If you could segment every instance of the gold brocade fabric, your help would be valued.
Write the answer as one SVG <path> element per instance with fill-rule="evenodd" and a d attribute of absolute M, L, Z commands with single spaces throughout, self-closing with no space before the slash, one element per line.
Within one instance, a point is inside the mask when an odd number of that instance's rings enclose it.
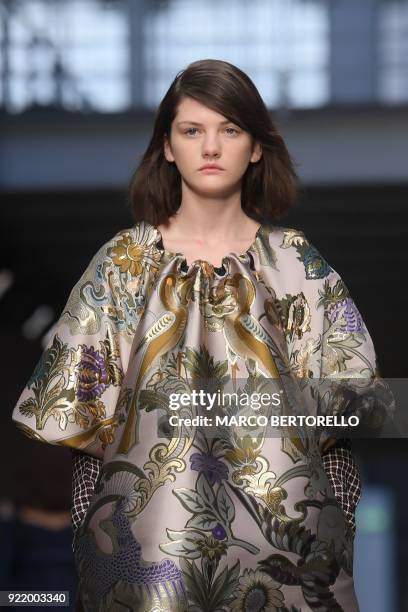
<path fill-rule="evenodd" d="M 170 407 L 171 393 L 190 393 L 202 379 L 211 391 L 263 392 L 271 382 L 298 381 L 304 412 L 315 414 L 314 395 L 304 381 L 357 381 L 342 387 L 364 393 L 365 383 L 378 378 L 376 358 L 371 338 L 345 284 L 300 230 L 267 224 L 261 225 L 250 248 L 243 254 L 228 253 L 219 268 L 199 259 L 188 265 L 183 254 L 165 251 L 159 230 L 143 221 L 117 234 L 99 250 L 72 291 L 45 350 L 13 412 L 14 423 L 26 434 L 48 443 L 71 446 L 103 461 L 86 517 L 75 534 L 74 544 L 82 607 L 87 612 L 124 610 L 157 611 L 237 611 L 254 612 L 359 611 L 353 580 L 353 533 L 323 469 L 321 452 L 330 445 L 330 438 L 291 427 L 274 436 L 261 426 L 256 435 L 235 425 L 221 424 L 211 436 L 193 422 L 198 407 L 186 402 L 178 412 Z M 326 409 L 341 414 L 350 403 L 342 393 Z M 185 417 L 187 422 L 169 425 L 171 416 Z M 238 415 L 240 407 L 229 405 L 227 415 Z"/>

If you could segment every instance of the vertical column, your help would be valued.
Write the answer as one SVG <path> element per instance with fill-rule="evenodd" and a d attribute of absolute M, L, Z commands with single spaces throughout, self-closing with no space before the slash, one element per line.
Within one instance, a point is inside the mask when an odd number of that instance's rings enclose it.
<path fill-rule="evenodd" d="M 377 95 L 377 17 L 379 0 L 331 0 L 329 4 L 331 32 L 331 100 L 333 104 L 342 103 L 354 104 L 375 102 Z"/>
<path fill-rule="evenodd" d="M 129 45 L 130 67 L 130 76 L 129 74 L 131 92 L 130 103 L 132 109 L 140 108 L 143 104 L 144 65 L 144 48 L 143 27 L 144 19 L 147 8 L 147 4 L 146 0 L 127 0 L 126 4 L 129 21 Z"/>
<path fill-rule="evenodd" d="M 11 5 L 11 0 L 4 0 L 2 10 L 0 10 L 0 14 L 2 26 L 1 54 L 3 59 L 2 64 L 1 76 L 2 98 L 0 102 L 0 107 L 3 107 L 7 111 L 11 110 L 11 102 L 10 87 L 11 75 L 9 59 L 11 40 L 10 41 L 9 22 L 11 15 L 12 8 Z"/>

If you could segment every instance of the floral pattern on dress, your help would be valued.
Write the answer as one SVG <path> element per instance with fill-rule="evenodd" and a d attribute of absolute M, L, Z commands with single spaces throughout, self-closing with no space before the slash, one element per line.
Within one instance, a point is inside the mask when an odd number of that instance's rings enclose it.
<path fill-rule="evenodd" d="M 170 426 L 170 393 L 189 393 L 203 385 L 208 393 L 232 389 L 237 395 L 263 392 L 278 382 L 283 384 L 282 408 L 290 415 L 300 397 L 302 408 L 313 413 L 320 403 L 329 414 L 364 414 L 364 410 L 376 412 L 382 407 L 372 402 L 374 385 L 381 384 L 374 347 L 364 322 L 344 283 L 300 230 L 265 224 L 259 228 L 254 243 L 246 253 L 225 256 L 222 269 L 200 259 L 188 265 L 182 253 L 172 255 L 161 246 L 157 229 L 143 221 L 117 234 L 98 251 L 73 290 L 42 357 L 13 411 L 14 422 L 27 434 L 49 443 L 69 445 L 103 461 L 86 515 L 75 533 L 74 548 L 82 603 L 86 612 L 121 609 L 218 612 L 232 610 L 289 612 L 358 610 L 353 581 L 353 533 L 324 470 L 321 453 L 328 445 L 327 437 L 290 426 L 272 437 L 263 426 L 254 434 L 220 424 L 214 437 L 193 423 L 199 409 L 191 403 L 181 407 L 178 414 L 191 421 Z M 234 397 L 222 408 L 230 417 L 246 413 Z"/>

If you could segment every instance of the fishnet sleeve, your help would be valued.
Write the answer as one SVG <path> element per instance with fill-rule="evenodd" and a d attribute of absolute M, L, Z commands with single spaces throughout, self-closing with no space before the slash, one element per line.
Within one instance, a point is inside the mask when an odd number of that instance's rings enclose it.
<path fill-rule="evenodd" d="M 74 449 L 72 452 L 73 459 L 72 474 L 72 503 L 71 514 L 72 526 L 74 533 L 84 518 L 90 502 L 94 489 L 95 484 L 103 461 Z"/>
<path fill-rule="evenodd" d="M 351 441 L 346 438 L 338 440 L 337 444 L 322 454 L 323 466 L 332 486 L 335 495 L 354 535 L 356 530 L 356 520 L 355 513 L 362 494 L 362 482 L 359 468 L 353 457 Z"/>

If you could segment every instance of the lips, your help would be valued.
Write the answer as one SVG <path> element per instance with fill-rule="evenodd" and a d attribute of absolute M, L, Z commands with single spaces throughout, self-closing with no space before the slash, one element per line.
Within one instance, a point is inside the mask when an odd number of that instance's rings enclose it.
<path fill-rule="evenodd" d="M 215 165 L 208 165 L 201 167 L 200 170 L 222 170 L 224 169 L 219 166 Z"/>

